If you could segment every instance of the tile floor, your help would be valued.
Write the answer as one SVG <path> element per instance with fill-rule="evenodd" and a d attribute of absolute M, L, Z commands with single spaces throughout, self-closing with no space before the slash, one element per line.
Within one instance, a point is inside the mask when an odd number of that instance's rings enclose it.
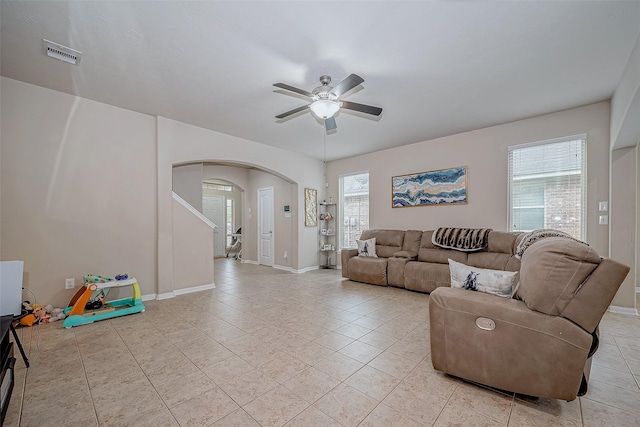
<path fill-rule="evenodd" d="M 429 355 L 428 295 L 392 288 L 385 288 L 342 280 L 338 271 L 325 270 L 296 274 L 222 258 L 215 263 L 216 289 L 159 301 L 147 301 L 144 313 L 64 330 L 60 323 L 19 330 L 32 364 L 27 371 L 18 356 L 17 383 L 4 426 L 285 426 L 626 426 L 640 426 L 640 318 L 607 313 L 602 323 L 602 344 L 595 358 L 588 395 L 570 402 L 527 398 L 488 390 L 433 371 Z"/>

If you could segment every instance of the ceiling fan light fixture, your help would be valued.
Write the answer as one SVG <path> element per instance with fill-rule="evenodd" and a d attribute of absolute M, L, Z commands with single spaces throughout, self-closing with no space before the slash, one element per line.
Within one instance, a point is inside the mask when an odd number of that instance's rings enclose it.
<path fill-rule="evenodd" d="M 309 106 L 312 112 L 318 117 L 322 119 L 327 119 L 334 116 L 340 108 L 339 102 L 331 100 L 321 99 L 315 101 Z"/>

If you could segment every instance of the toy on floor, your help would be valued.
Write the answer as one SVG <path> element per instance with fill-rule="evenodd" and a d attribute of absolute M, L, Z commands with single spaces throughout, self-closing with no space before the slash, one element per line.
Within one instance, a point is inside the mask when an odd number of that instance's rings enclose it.
<path fill-rule="evenodd" d="M 44 324 L 64 319 L 66 316 L 61 308 L 55 308 L 50 304 L 43 306 L 39 304 L 32 304 L 27 300 L 23 302 L 24 310 L 30 313 L 20 319 L 20 325 L 25 326 L 31 326 L 34 324 Z"/>
<path fill-rule="evenodd" d="M 127 274 L 118 274 L 115 279 L 89 274 L 84 276 L 84 285 L 76 293 L 71 300 L 68 307 L 63 310 L 64 314 L 68 316 L 62 323 L 65 328 L 91 323 L 96 321 L 145 311 L 138 282 L 134 277 L 129 278 Z M 105 301 L 110 288 L 132 286 L 132 297 L 109 301 Z"/>

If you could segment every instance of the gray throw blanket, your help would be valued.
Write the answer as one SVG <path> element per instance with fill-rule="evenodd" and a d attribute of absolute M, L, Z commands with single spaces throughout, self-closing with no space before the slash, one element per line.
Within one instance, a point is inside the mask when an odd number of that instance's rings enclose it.
<path fill-rule="evenodd" d="M 434 231 L 432 238 L 432 243 L 437 246 L 444 248 L 453 249 L 461 251 L 476 251 L 486 248 L 488 244 L 488 237 L 489 233 L 493 229 L 485 228 L 478 229 L 466 228 L 440 227 Z"/>
<path fill-rule="evenodd" d="M 521 259 L 522 256 L 526 249 L 534 243 L 539 240 L 548 237 L 565 237 L 576 241 L 581 243 L 588 244 L 572 237 L 572 236 L 565 232 L 559 230 L 549 229 L 539 229 L 526 233 L 522 240 L 518 245 L 516 249 L 515 256 L 517 259 Z"/>

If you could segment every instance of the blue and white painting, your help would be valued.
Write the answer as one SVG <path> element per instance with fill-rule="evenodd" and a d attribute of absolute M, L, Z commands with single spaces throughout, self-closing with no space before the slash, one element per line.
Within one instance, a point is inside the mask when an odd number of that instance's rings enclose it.
<path fill-rule="evenodd" d="M 452 168 L 392 177 L 392 204 L 393 208 L 409 207 L 429 205 L 467 204 L 467 167 Z"/>

